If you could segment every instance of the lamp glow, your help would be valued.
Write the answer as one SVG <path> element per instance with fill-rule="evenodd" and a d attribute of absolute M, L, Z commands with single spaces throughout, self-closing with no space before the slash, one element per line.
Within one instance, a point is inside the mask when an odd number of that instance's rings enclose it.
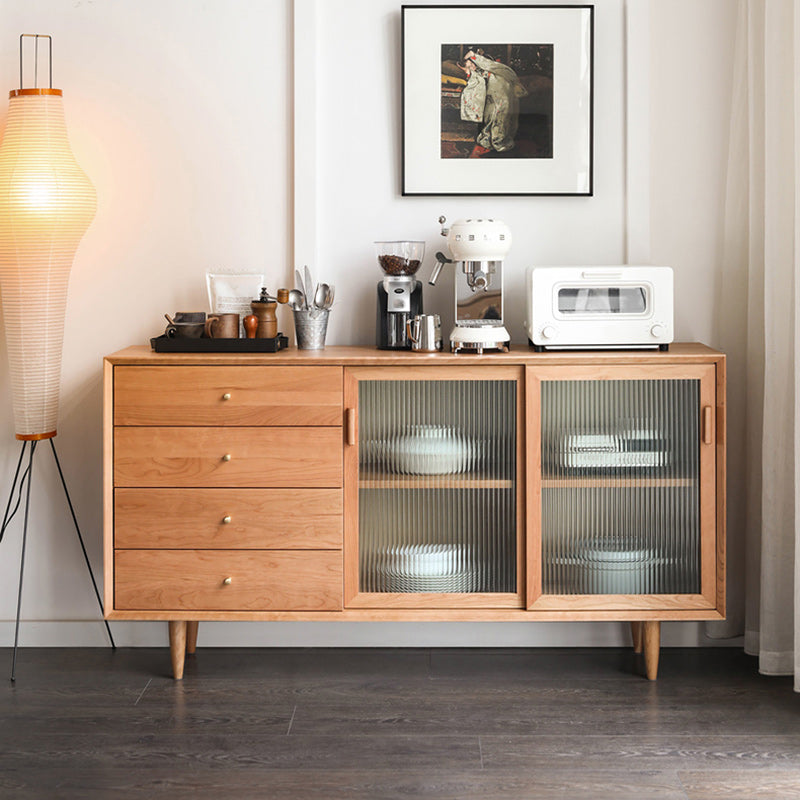
<path fill-rule="evenodd" d="M 96 194 L 94 188 L 75 160 L 68 141 L 63 110 L 61 89 L 20 89 L 11 91 L 6 129 L 0 147 L 0 281 L 17 438 L 24 440 L 48 439 L 56 435 L 64 323 L 69 275 L 77 246 L 96 213 Z"/>

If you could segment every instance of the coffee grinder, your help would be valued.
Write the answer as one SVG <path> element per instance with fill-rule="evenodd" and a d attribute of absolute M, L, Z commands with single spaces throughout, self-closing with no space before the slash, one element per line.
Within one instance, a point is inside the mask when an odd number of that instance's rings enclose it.
<path fill-rule="evenodd" d="M 384 273 L 384 278 L 377 285 L 376 343 L 379 350 L 409 350 L 413 345 L 407 331 L 407 322 L 423 312 L 422 297 L 422 285 L 414 276 L 421 264 L 424 256 L 425 243 L 421 241 L 383 241 L 374 243 L 379 264 Z"/>
<path fill-rule="evenodd" d="M 502 271 L 504 259 L 512 245 L 510 229 L 501 221 L 490 219 L 462 219 L 445 228 L 446 219 L 443 215 L 439 220 L 442 236 L 446 236 L 452 259 L 440 252 L 436 254 L 437 262 L 428 282 L 434 286 L 445 263 L 457 264 L 455 272 L 455 326 L 450 335 L 451 350 L 456 353 L 462 350 L 482 354 L 485 350 L 507 351 L 510 337 L 503 323 Z"/>

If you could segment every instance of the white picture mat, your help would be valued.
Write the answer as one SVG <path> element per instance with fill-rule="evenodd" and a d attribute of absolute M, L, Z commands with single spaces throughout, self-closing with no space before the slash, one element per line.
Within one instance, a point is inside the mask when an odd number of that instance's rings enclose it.
<path fill-rule="evenodd" d="M 454 193 L 483 194 L 589 194 L 591 187 L 591 10 L 583 7 L 486 8 L 442 7 L 440 8 L 404 8 L 404 157 L 406 194 L 443 194 Z M 441 124 L 441 48 L 443 44 L 477 42 L 511 44 L 554 44 L 553 159 L 444 159 L 440 158 Z"/>

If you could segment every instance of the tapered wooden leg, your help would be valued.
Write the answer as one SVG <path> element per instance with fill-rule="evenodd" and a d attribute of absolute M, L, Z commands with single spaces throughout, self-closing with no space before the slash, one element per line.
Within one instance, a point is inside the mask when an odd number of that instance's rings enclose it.
<path fill-rule="evenodd" d="M 645 621 L 643 624 L 644 628 L 643 635 L 644 654 L 647 678 L 650 680 L 656 680 L 657 676 L 660 650 L 660 629 L 661 623 L 658 621 Z"/>
<path fill-rule="evenodd" d="M 174 679 L 179 680 L 183 678 L 185 656 L 186 652 L 187 628 L 187 623 L 184 621 L 169 621 L 169 628 L 170 649 Z"/>
<path fill-rule="evenodd" d="M 199 621 L 191 621 L 187 623 L 186 648 L 186 654 L 191 655 L 195 653 L 198 633 Z"/>
<path fill-rule="evenodd" d="M 642 622 L 630 622 L 634 653 L 642 653 L 643 645 L 643 635 Z"/>

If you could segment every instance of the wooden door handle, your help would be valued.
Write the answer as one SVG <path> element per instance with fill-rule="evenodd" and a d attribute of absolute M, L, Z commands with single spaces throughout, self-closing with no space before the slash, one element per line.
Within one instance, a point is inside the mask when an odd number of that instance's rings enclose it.
<path fill-rule="evenodd" d="M 356 446 L 356 408 L 348 408 L 346 411 L 346 441 L 349 446 Z"/>
<path fill-rule="evenodd" d="M 705 406 L 703 409 L 703 443 L 709 445 L 713 443 L 713 431 L 712 427 L 713 421 L 712 406 Z"/>

